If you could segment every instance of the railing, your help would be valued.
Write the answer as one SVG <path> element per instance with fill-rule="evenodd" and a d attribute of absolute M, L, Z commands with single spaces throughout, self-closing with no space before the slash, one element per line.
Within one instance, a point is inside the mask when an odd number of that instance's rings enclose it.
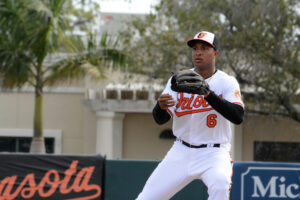
<path fill-rule="evenodd" d="M 86 99 L 91 100 L 95 100 L 97 99 L 102 100 L 106 99 L 107 100 L 131 100 L 135 101 L 142 100 L 157 100 L 160 95 L 163 91 L 153 90 L 143 90 L 123 89 L 105 89 L 97 91 L 98 90 L 91 89 L 87 89 L 86 95 Z"/>

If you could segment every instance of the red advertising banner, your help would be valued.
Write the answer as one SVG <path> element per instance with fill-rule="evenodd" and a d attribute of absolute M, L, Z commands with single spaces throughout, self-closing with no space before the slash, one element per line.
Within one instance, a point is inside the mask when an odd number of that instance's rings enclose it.
<path fill-rule="evenodd" d="M 0 154 L 0 200 L 34 199 L 53 200 L 94 200 L 102 198 L 104 158 L 99 155 L 93 156 L 73 156 L 38 154 L 40 155 L 30 154 Z"/>

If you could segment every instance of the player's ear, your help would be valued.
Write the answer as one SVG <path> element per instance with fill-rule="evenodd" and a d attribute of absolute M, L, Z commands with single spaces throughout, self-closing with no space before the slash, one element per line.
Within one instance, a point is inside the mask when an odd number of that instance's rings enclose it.
<path fill-rule="evenodd" d="M 214 53 L 214 54 L 216 58 L 219 54 L 219 51 L 215 50 Z"/>

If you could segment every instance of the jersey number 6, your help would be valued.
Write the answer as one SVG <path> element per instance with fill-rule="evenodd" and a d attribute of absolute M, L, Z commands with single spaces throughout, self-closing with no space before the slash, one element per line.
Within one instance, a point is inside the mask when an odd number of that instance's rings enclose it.
<path fill-rule="evenodd" d="M 216 120 L 217 116 L 216 114 L 211 114 L 207 116 L 207 126 L 210 128 L 212 128 L 216 126 L 217 122 Z"/>

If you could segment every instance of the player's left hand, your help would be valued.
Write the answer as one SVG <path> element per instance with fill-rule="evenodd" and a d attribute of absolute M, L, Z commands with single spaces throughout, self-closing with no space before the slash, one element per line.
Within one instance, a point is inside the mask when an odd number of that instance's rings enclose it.
<path fill-rule="evenodd" d="M 176 102 L 170 94 L 162 94 L 158 99 L 158 103 L 161 109 L 168 109 L 166 108 L 170 107 L 174 106 Z"/>
<path fill-rule="evenodd" d="M 203 95 L 207 96 L 209 93 L 209 85 L 205 82 L 204 78 L 197 73 L 191 70 L 182 70 L 184 71 L 180 71 L 174 74 L 171 80 L 171 89 L 177 92 L 182 92 L 196 94 Z"/>

